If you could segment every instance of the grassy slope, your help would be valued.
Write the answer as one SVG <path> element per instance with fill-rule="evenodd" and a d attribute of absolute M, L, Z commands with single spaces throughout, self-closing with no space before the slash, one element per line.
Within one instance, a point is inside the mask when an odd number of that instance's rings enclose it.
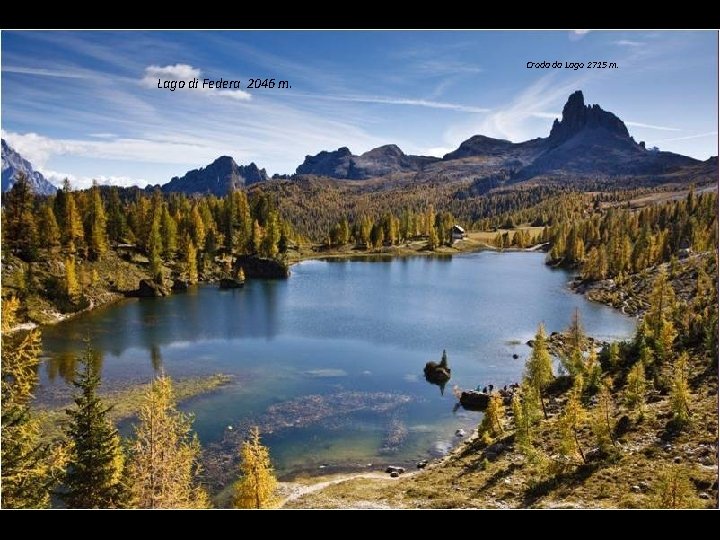
<path fill-rule="evenodd" d="M 507 434 L 490 447 L 485 447 L 477 438 L 467 441 L 448 457 L 417 474 L 393 482 L 364 478 L 337 483 L 289 502 L 288 507 L 332 508 L 366 506 L 373 504 L 402 508 L 473 508 L 574 507 L 605 508 L 654 506 L 658 476 L 670 467 L 680 467 L 689 474 L 694 490 L 690 503 L 697 507 L 717 507 L 717 376 L 700 373 L 706 368 L 696 366 L 693 391 L 693 421 L 688 429 L 674 436 L 666 428 L 670 414 L 668 396 L 663 396 L 655 403 L 648 404 L 642 422 L 633 413 L 630 430 L 618 439 L 619 454 L 616 461 L 596 462 L 585 466 L 569 467 L 565 473 L 555 474 L 542 467 L 530 465 L 513 447 L 512 422 L 506 422 Z M 556 417 L 541 423 L 539 442 L 551 456 L 556 449 Z M 580 438 L 586 451 L 592 448 L 592 435 L 587 427 Z M 621 410 L 616 415 L 616 419 L 625 412 Z"/>

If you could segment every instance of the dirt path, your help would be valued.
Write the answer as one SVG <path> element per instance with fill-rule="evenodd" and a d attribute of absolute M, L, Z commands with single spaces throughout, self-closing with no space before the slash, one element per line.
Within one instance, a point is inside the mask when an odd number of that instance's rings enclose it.
<path fill-rule="evenodd" d="M 279 503 L 277 508 L 283 508 L 288 502 L 296 500 L 306 495 L 321 491 L 330 486 L 358 478 L 364 478 L 378 480 L 393 481 L 397 480 L 388 475 L 380 472 L 373 472 L 369 473 L 346 474 L 327 480 L 307 485 L 293 482 L 286 483 L 290 489 L 290 493 L 283 498 Z M 409 473 L 402 476 L 408 476 L 414 473 Z"/>

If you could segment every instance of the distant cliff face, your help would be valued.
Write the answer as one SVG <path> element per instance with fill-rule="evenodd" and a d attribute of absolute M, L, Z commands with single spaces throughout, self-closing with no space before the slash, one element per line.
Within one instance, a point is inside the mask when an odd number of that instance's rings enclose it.
<path fill-rule="evenodd" d="M 244 166 L 237 165 L 231 156 L 222 156 L 206 167 L 189 171 L 183 177 L 175 177 L 161 187 L 162 191 L 168 193 L 172 192 L 193 193 L 209 193 L 219 196 L 223 196 L 234 189 L 238 189 L 251 184 L 268 180 L 268 176 L 265 169 L 260 169 L 254 163 Z"/>
<path fill-rule="evenodd" d="M 435 157 L 406 155 L 397 145 L 391 144 L 373 149 L 359 156 L 354 156 L 346 146 L 334 151 L 322 151 L 314 156 L 306 156 L 305 160 L 296 170 L 296 174 L 309 174 L 332 177 L 332 178 L 357 180 L 388 175 L 394 173 L 419 171 L 426 165 L 440 160 Z"/>
<path fill-rule="evenodd" d="M 2 149 L 2 192 L 6 192 L 10 190 L 16 181 L 17 174 L 23 173 L 27 176 L 32 190 L 36 193 L 42 195 L 52 195 L 56 193 L 57 188 L 47 180 L 44 177 L 40 172 L 34 170 L 31 164 L 12 148 L 2 139 L 1 143 Z"/>
<path fill-rule="evenodd" d="M 630 139 L 630 135 L 624 123 L 615 114 L 603 110 L 599 105 L 585 106 L 583 93 L 578 90 L 569 96 L 568 100 L 563 109 L 561 121 L 555 120 L 548 139 L 551 147 L 558 146 L 586 129 L 603 129 L 619 138 Z"/>

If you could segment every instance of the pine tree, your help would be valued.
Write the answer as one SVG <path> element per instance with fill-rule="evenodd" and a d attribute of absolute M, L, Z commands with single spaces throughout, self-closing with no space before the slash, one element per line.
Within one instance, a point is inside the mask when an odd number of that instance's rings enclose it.
<path fill-rule="evenodd" d="M 66 490 L 61 496 L 69 508 L 114 508 L 121 507 L 124 501 L 125 490 L 121 480 L 123 471 L 124 457 L 121 450 L 119 434 L 107 416 L 109 410 L 96 393 L 101 381 L 98 366 L 92 357 L 92 351 L 88 348 L 81 361 L 81 371 L 75 374 L 74 385 L 78 390 L 74 400 L 76 407 L 66 411 L 71 421 L 64 431 L 72 444 L 71 446 L 65 481 Z"/>
<path fill-rule="evenodd" d="M 528 382 L 536 391 L 542 407 L 545 418 L 547 418 L 547 413 L 543 399 L 542 394 L 549 383 L 553 380 L 552 365 L 552 361 L 548 347 L 544 325 L 540 322 L 533 345 L 532 352 L 525 366 L 525 378 Z"/>
<path fill-rule="evenodd" d="M 198 483 L 200 447 L 196 436 L 191 435 L 191 419 L 176 409 L 170 378 L 160 376 L 155 379 L 146 393 L 144 403 L 139 412 L 134 436 L 130 443 L 130 453 L 127 466 L 131 506 L 141 508 L 206 508 L 209 503 L 207 495 Z"/>
<path fill-rule="evenodd" d="M 158 284 L 162 284 L 162 262 L 161 255 L 163 248 L 162 238 L 160 232 L 160 216 L 156 216 L 153 220 L 147 244 L 148 246 L 148 256 L 150 264 L 150 269 L 153 280 Z"/>
<path fill-rule="evenodd" d="M 50 489 L 62 464 L 61 453 L 54 454 L 52 449 L 40 442 L 40 425 L 29 409 L 33 390 L 37 383 L 40 348 L 40 331 L 36 329 L 24 334 L 9 332 L 15 324 L 19 301 L 13 297 L 2 301 L 2 352 L 1 437 L 2 441 L 0 463 L 0 505 L 4 508 L 40 508 L 48 505 Z"/>
<path fill-rule="evenodd" d="M 241 478 L 235 485 L 235 508 L 253 508 L 258 509 L 268 507 L 271 503 L 277 483 L 270 460 L 268 448 L 261 444 L 259 431 L 258 427 L 253 427 L 250 432 L 249 440 L 244 441 L 240 450 L 241 458 Z"/>
<path fill-rule="evenodd" d="M 28 180 L 24 173 L 19 173 L 10 191 L 3 196 L 4 211 L 3 216 L 3 229 L 5 246 L 25 261 L 31 261 L 36 259 L 38 246 L 38 235 L 34 213 L 34 196 Z"/>
<path fill-rule="evenodd" d="M 127 230 L 127 221 L 123 212 L 122 205 L 120 200 L 118 188 L 114 186 L 110 189 L 110 194 L 108 202 L 106 231 L 110 241 L 120 244 L 123 240 Z"/>

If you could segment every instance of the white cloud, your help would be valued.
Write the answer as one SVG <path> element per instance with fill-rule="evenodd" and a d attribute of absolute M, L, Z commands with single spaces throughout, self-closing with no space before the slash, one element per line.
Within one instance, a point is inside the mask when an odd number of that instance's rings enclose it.
<path fill-rule="evenodd" d="M 157 89 L 160 82 L 169 81 L 183 81 L 187 83 L 196 78 L 200 79 L 203 72 L 199 69 L 187 64 L 177 64 L 173 65 L 161 66 L 153 65 L 146 67 L 144 75 L 141 80 L 141 84 L 149 88 Z M 253 98 L 250 93 L 243 90 L 237 89 L 232 90 L 203 88 L 202 82 L 196 88 L 192 89 L 187 86 L 181 89 L 176 89 L 200 94 L 200 95 L 224 97 L 238 101 L 249 101 Z"/>
<path fill-rule="evenodd" d="M 142 80 L 143 84 L 152 88 L 156 88 L 158 83 L 158 79 L 162 80 L 177 81 L 189 81 L 195 78 L 199 78 L 202 71 L 187 64 L 176 64 L 164 66 L 151 65 L 145 68 L 145 74 Z"/>
<path fill-rule="evenodd" d="M 581 39 L 591 31 L 589 30 L 571 30 L 568 37 L 572 41 L 577 41 Z"/>
<path fill-rule="evenodd" d="M 438 157 L 442 157 L 446 154 L 452 152 L 456 148 L 448 147 L 431 147 L 426 149 L 423 155 L 433 156 Z"/>
<path fill-rule="evenodd" d="M 94 181 L 101 185 L 112 185 L 129 187 L 134 186 L 144 187 L 151 182 L 141 179 L 133 178 L 125 176 L 107 176 L 101 175 L 92 177 L 82 176 L 77 176 L 70 173 L 65 173 L 47 169 L 38 169 L 44 176 L 49 181 L 56 186 L 61 187 L 65 179 L 68 179 L 73 189 L 83 189 L 91 187 Z"/>

